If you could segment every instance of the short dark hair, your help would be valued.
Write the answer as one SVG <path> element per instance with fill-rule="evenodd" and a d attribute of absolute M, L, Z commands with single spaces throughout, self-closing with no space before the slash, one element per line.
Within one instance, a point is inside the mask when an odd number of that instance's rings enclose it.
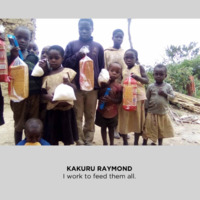
<path fill-rule="evenodd" d="M 121 32 L 123 35 L 124 37 L 124 32 L 120 29 L 115 29 L 113 32 L 113 37 L 119 32 Z"/>
<path fill-rule="evenodd" d="M 165 65 L 161 64 L 157 64 L 154 68 L 154 70 L 157 68 L 161 69 L 162 67 L 165 71 L 167 75 L 167 67 Z"/>
<path fill-rule="evenodd" d="M 122 70 L 122 65 L 118 62 L 111 62 L 108 66 L 108 71 L 110 67 L 112 64 L 118 64 L 121 68 Z"/>
<path fill-rule="evenodd" d="M 41 137 L 43 130 L 43 124 L 41 120 L 36 118 L 31 118 L 27 120 L 25 124 L 25 135 L 31 134 L 35 134 L 34 133 L 37 129 L 37 133 L 40 134 Z"/>
<path fill-rule="evenodd" d="M 126 50 L 125 54 L 129 51 L 133 52 L 136 58 L 136 62 L 139 63 L 138 54 L 138 52 L 134 49 L 131 48 L 131 49 Z"/>
<path fill-rule="evenodd" d="M 63 58 L 64 56 L 64 50 L 61 46 L 57 45 L 53 45 L 49 47 L 51 48 L 48 49 L 48 54 L 50 51 L 51 50 L 55 50 L 59 51 L 60 54 Z"/>
<path fill-rule="evenodd" d="M 23 26 L 19 26 L 14 30 L 14 34 L 15 36 L 17 32 L 21 29 L 29 32 L 30 38 L 31 40 L 32 34 L 30 30 L 31 29 L 26 28 L 28 27 Z"/>
<path fill-rule="evenodd" d="M 93 20 L 90 18 L 81 18 L 78 23 L 79 26 L 80 22 L 85 21 L 89 22 L 92 27 L 93 27 Z"/>

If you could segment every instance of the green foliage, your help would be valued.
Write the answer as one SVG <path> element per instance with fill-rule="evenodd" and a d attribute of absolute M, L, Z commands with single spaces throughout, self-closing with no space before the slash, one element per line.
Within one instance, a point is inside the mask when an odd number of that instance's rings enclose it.
<path fill-rule="evenodd" d="M 200 48 L 195 46 L 197 46 L 197 43 L 195 42 L 190 42 L 189 46 L 183 45 L 176 46 L 172 45 L 166 49 L 166 53 L 167 57 L 164 62 L 166 64 L 175 63 L 179 63 L 185 60 L 185 59 L 189 60 L 195 58 L 198 54 L 200 50 Z"/>
<path fill-rule="evenodd" d="M 168 68 L 168 75 L 166 79 L 166 82 L 170 83 L 173 87 L 174 90 L 181 93 L 185 94 L 187 93 L 186 90 L 187 85 L 189 82 L 189 76 L 191 76 L 193 72 L 193 68 L 191 67 L 190 66 L 190 61 L 186 60 L 179 64 L 172 64 L 168 65 L 167 70 Z"/>

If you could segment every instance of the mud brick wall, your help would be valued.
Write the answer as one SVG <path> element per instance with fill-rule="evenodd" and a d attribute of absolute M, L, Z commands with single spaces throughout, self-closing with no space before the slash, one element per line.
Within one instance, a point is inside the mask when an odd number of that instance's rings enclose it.
<path fill-rule="evenodd" d="M 18 18 L 0 18 L 0 24 L 2 24 L 5 28 L 5 36 L 8 34 L 13 34 L 16 27 L 20 26 L 24 26 L 30 29 L 31 30 L 32 38 L 33 42 L 35 39 L 36 23 L 36 19 L 32 18 L 28 19 L 22 18 L 24 19 Z M 2 91 L 4 98 L 4 102 L 5 104 L 9 104 L 10 101 L 8 95 L 8 88 L 7 90 L 8 84 L 6 83 L 1 83 L 0 82 Z M 7 52 L 8 50 L 9 52 L 9 42 L 7 38 L 6 36 Z"/>

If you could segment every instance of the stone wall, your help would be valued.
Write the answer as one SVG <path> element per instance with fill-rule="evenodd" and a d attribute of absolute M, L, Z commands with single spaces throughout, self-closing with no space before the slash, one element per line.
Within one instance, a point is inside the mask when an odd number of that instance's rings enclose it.
<path fill-rule="evenodd" d="M 31 31 L 32 35 L 32 40 L 35 40 L 36 21 L 37 20 L 32 18 L 30 19 L 24 19 L 6 18 L 0 18 L 0 24 L 2 24 L 5 28 L 5 36 L 8 34 L 13 34 L 16 27 L 20 26 L 24 26 L 28 27 Z M 9 101 L 7 86 L 8 88 L 8 84 L 6 83 L 0 83 L 1 85 L 2 91 L 4 98 L 5 105 L 6 104 L 8 104 L 10 100 Z M 8 50 L 9 52 L 9 42 L 7 38 L 6 36 L 7 52 Z"/>

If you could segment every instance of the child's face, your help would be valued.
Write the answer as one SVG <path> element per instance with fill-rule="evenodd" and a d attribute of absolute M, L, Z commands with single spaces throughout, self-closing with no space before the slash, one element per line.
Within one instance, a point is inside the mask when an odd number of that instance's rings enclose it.
<path fill-rule="evenodd" d="M 118 32 L 113 36 L 112 40 L 113 38 L 114 46 L 119 48 L 121 45 L 123 41 L 123 37 L 124 37 L 123 33 L 119 32 Z"/>
<path fill-rule="evenodd" d="M 124 56 L 124 60 L 126 64 L 128 67 L 129 68 L 133 67 L 134 66 L 136 61 L 136 57 L 134 53 L 130 51 L 127 51 Z"/>
<path fill-rule="evenodd" d="M 153 75 L 156 82 L 156 83 L 160 84 L 164 82 L 163 81 L 167 76 L 166 72 L 164 68 L 157 68 L 157 66 L 154 70 Z"/>
<path fill-rule="evenodd" d="M 61 66 L 63 59 L 63 58 L 58 50 L 52 49 L 48 52 L 48 59 L 50 66 L 52 69 L 52 70 L 56 70 L 57 69 Z"/>
<path fill-rule="evenodd" d="M 79 24 L 79 34 L 81 39 L 85 41 L 89 40 L 91 37 L 91 33 L 92 35 L 93 28 L 89 22 L 87 21 L 81 21 Z"/>
<path fill-rule="evenodd" d="M 41 58 L 41 60 L 49 58 L 48 57 L 48 52 L 49 46 L 47 46 L 43 48 L 41 54 L 40 60 Z"/>
<path fill-rule="evenodd" d="M 27 49 L 29 53 L 34 53 L 32 54 L 38 55 L 39 54 L 38 47 L 34 42 L 33 42 L 29 43 L 29 44 Z"/>
<path fill-rule="evenodd" d="M 120 65 L 117 63 L 114 63 L 110 64 L 109 68 L 108 72 L 109 70 L 110 80 L 114 80 L 113 81 L 117 79 L 121 76 L 122 72 L 122 70 L 121 65 Z"/>
<path fill-rule="evenodd" d="M 31 38 L 30 33 L 28 30 L 23 29 L 19 29 L 15 34 L 15 36 L 18 42 L 19 46 L 22 51 L 28 48 L 29 43 Z"/>

